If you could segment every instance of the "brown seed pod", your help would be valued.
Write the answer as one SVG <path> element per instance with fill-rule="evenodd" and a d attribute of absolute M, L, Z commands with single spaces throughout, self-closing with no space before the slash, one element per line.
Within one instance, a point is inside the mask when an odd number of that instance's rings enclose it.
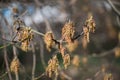
<path fill-rule="evenodd" d="M 47 32 L 44 37 L 44 41 L 46 45 L 46 49 L 47 47 L 48 51 L 51 51 L 51 48 L 54 44 L 53 38 L 54 40 L 53 33 L 51 32 Z"/>
<path fill-rule="evenodd" d="M 70 55 L 69 54 L 65 54 L 63 58 L 63 63 L 66 70 L 67 68 L 70 64 Z"/>
<path fill-rule="evenodd" d="M 49 77 L 53 77 L 52 76 L 54 73 L 57 77 L 58 73 L 58 65 L 59 65 L 58 61 L 57 56 L 53 56 L 53 58 L 48 61 L 48 65 L 46 69 L 46 72 Z"/>
<path fill-rule="evenodd" d="M 19 59 L 15 57 L 12 61 L 10 65 L 10 68 L 11 72 L 18 73 L 20 65 Z"/>
<path fill-rule="evenodd" d="M 64 41 L 64 38 L 66 42 L 71 43 L 74 35 L 75 29 L 74 31 L 74 26 L 73 22 L 70 21 L 66 23 L 62 29 L 62 38 Z"/>

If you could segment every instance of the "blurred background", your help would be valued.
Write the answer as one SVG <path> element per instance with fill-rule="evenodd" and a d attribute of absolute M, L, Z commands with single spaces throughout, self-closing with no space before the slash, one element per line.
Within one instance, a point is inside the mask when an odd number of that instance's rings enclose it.
<path fill-rule="evenodd" d="M 111 80 L 119 80 L 120 78 L 120 1 L 118 0 L 0 0 L 0 54 L 0 80 L 9 80 L 8 75 L 3 75 L 6 71 L 7 70 L 5 58 L 5 52 L 7 53 L 6 57 L 7 55 L 8 64 L 10 64 L 13 58 L 13 52 L 12 45 L 6 47 L 6 52 L 5 49 L 1 47 L 5 44 L 7 45 L 10 41 L 6 41 L 12 39 L 14 31 L 13 28 L 14 17 L 16 16 L 20 16 L 20 17 L 25 23 L 25 24 L 33 29 L 42 33 L 45 33 L 51 29 L 54 34 L 55 39 L 61 39 L 61 30 L 65 23 L 69 21 L 70 20 L 74 22 L 75 26 L 75 35 L 77 35 L 81 33 L 83 29 L 82 29 L 86 19 L 89 13 L 92 13 L 94 19 L 96 24 L 96 29 L 95 33 L 90 34 L 90 41 L 85 49 L 82 46 L 82 37 L 78 39 L 78 46 L 74 51 L 70 52 L 71 56 L 71 65 L 66 70 L 64 69 L 62 70 L 67 77 L 65 77 L 61 75 L 59 75 L 58 80 Z M 49 59 L 55 54 L 56 54 L 56 50 L 54 49 L 50 52 L 46 49 L 43 38 L 42 36 L 35 34 L 34 33 L 34 37 L 33 41 L 35 49 L 36 61 L 35 77 L 40 76 L 45 70 L 44 66 L 46 66 L 48 62 Z M 32 51 L 25 52 L 23 51 L 19 48 L 17 48 L 17 54 L 21 64 L 20 69 L 19 75 L 20 80 L 30 80 L 31 76 L 33 61 L 33 56 Z M 37 80 L 54 80 L 44 75 L 40 78 Z M 19 12 L 15 13 L 13 10 L 13 8 L 17 8 Z M 15 77 L 13 73 L 11 74 L 13 79 L 14 80 L 15 80 Z M 7 40 L 2 39 L 3 35 Z M 78 67 L 76 64 L 79 63 Z M 110 77 L 110 79 L 109 78 L 105 77 Z"/>

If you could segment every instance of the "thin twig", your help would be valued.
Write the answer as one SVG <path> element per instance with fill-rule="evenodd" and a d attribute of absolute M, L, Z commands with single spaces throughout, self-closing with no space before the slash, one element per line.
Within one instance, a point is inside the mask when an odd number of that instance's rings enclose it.
<path fill-rule="evenodd" d="M 60 73 L 60 75 L 64 76 L 67 80 L 72 80 L 72 78 L 65 73 L 66 72 L 62 71 L 60 67 L 58 69 Z"/>
<path fill-rule="evenodd" d="M 107 0 L 108 2 L 116 13 L 120 16 L 120 12 L 115 6 L 112 2 L 111 0 Z"/>
<path fill-rule="evenodd" d="M 7 47 L 11 45 L 11 43 L 8 43 L 8 44 L 1 46 L 0 45 L 0 49 L 6 48 Z"/>
<path fill-rule="evenodd" d="M 8 74 L 9 80 L 12 80 L 12 78 L 10 70 L 8 61 L 7 56 L 7 51 L 5 47 L 4 49 L 4 58 L 7 70 Z"/>
<path fill-rule="evenodd" d="M 116 18 L 119 28 L 120 26 L 120 17 L 118 15 Z"/>
<path fill-rule="evenodd" d="M 22 68 L 25 73 L 25 77 L 26 75 L 29 79 L 30 80 L 31 80 L 31 78 L 27 73 L 25 68 L 20 62 L 20 64 Z"/>
<path fill-rule="evenodd" d="M 33 43 L 32 45 L 32 49 L 33 57 L 33 61 L 32 74 L 32 80 L 36 79 L 35 78 L 35 74 L 36 64 L 36 60 L 35 47 Z"/>
<path fill-rule="evenodd" d="M 27 14 L 28 12 L 28 10 L 26 10 L 18 17 L 20 18 Z"/>
<path fill-rule="evenodd" d="M 115 48 L 111 49 L 111 50 L 100 53 L 98 54 L 100 55 L 93 55 L 93 57 L 103 57 L 107 55 L 112 54 L 115 50 L 117 48 Z"/>
<path fill-rule="evenodd" d="M 81 32 L 82 33 L 73 38 L 73 40 L 76 40 L 77 39 L 85 33 Z"/>
<path fill-rule="evenodd" d="M 42 36 L 44 36 L 44 34 L 33 29 L 30 31 L 34 31 L 33 32 L 38 34 Z"/>
<path fill-rule="evenodd" d="M 0 80 L 1 79 L 4 77 L 9 73 L 7 72 L 6 72 L 0 76 Z"/>
<path fill-rule="evenodd" d="M 15 76 L 16 80 L 19 80 L 19 75 L 17 71 L 15 74 Z"/>
<path fill-rule="evenodd" d="M 44 76 L 45 74 L 45 72 L 43 73 L 39 76 L 34 79 L 37 80 Z"/>
<path fill-rule="evenodd" d="M 16 48 L 13 44 L 13 53 L 15 58 L 17 58 L 17 55 Z M 18 72 L 15 72 L 15 76 L 16 80 L 19 80 L 19 76 Z"/>
<path fill-rule="evenodd" d="M 46 66 L 44 56 L 44 45 L 42 40 L 40 40 L 40 57 L 44 70 Z"/>

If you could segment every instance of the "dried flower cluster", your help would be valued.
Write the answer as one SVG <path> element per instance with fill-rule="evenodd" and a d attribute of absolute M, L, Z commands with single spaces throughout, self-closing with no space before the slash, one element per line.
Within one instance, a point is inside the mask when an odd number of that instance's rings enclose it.
<path fill-rule="evenodd" d="M 63 63 L 66 70 L 67 68 L 70 64 L 70 55 L 69 54 L 65 54 L 65 52 L 66 48 L 61 45 L 60 48 L 60 52 L 62 56 L 63 60 Z"/>
<path fill-rule="evenodd" d="M 83 47 L 86 48 L 87 47 L 87 43 L 91 42 L 90 41 L 89 38 L 89 34 L 90 32 L 94 33 L 95 31 L 95 22 L 92 15 L 88 15 L 88 17 L 86 21 L 84 27 L 83 25 L 83 30 L 84 36 L 82 40 L 83 44 Z"/>
<path fill-rule="evenodd" d="M 33 39 L 33 34 L 30 27 L 26 27 L 22 29 L 18 34 L 18 39 L 21 43 L 21 49 L 25 51 L 27 51 L 29 48 L 30 41 Z"/>
<path fill-rule="evenodd" d="M 76 54 L 73 58 L 72 63 L 74 66 L 79 67 L 80 61 L 78 54 L 77 56 Z"/>
<path fill-rule="evenodd" d="M 70 66 L 70 55 L 69 54 L 65 54 L 63 57 L 63 63 L 66 70 L 69 64 Z"/>
<path fill-rule="evenodd" d="M 11 72 L 18 73 L 19 71 L 20 64 L 19 59 L 15 57 L 12 61 L 10 65 L 10 68 Z"/>
<path fill-rule="evenodd" d="M 46 45 L 46 48 L 49 50 L 47 51 L 51 51 L 51 48 L 54 44 L 53 37 L 54 39 L 52 32 L 47 32 L 44 37 L 44 41 Z"/>
<path fill-rule="evenodd" d="M 70 21 L 66 23 L 62 29 L 62 38 L 64 41 L 64 38 L 66 42 L 69 43 L 73 42 L 73 40 L 72 40 L 74 35 L 75 29 L 74 31 L 74 26 L 73 22 Z"/>
<path fill-rule="evenodd" d="M 59 50 L 62 56 L 63 57 L 64 57 L 66 48 L 61 45 L 60 46 L 60 50 Z"/>
<path fill-rule="evenodd" d="M 54 73 L 57 77 L 58 73 L 58 67 L 59 63 L 57 57 L 58 56 L 53 56 L 53 58 L 48 61 L 48 65 L 46 69 L 46 72 L 49 77 L 53 77 L 52 76 Z"/>
<path fill-rule="evenodd" d="M 59 61 L 58 60 L 56 55 L 54 56 L 53 57 L 53 58 L 48 61 L 48 65 L 46 69 L 46 72 L 49 77 L 53 77 L 52 76 L 54 73 L 56 77 L 58 74 Z M 60 46 L 60 52 L 62 56 L 63 60 L 63 63 L 66 70 L 68 66 L 69 64 L 70 66 L 70 55 L 69 54 L 65 54 L 65 49 L 61 44 Z"/>
<path fill-rule="evenodd" d="M 89 31 L 89 32 L 93 32 L 94 34 L 95 30 L 95 22 L 93 18 L 92 14 L 88 14 L 88 17 L 85 23 L 86 27 L 88 27 Z"/>
<path fill-rule="evenodd" d="M 89 41 L 89 30 L 85 25 L 83 28 L 84 37 L 84 41 L 85 39 L 88 43 Z"/>
<path fill-rule="evenodd" d="M 21 41 L 21 48 L 23 51 L 27 51 L 29 48 L 30 41 L 33 39 L 33 33 L 30 27 L 27 27 L 23 21 L 18 18 L 17 21 L 16 19 L 13 25 L 14 28 L 17 33 L 17 39 L 20 43 Z"/>

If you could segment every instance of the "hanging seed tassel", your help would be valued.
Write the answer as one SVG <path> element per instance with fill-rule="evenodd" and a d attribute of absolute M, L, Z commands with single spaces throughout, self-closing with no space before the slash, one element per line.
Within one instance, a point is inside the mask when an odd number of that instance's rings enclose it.
<path fill-rule="evenodd" d="M 64 41 L 64 38 L 66 42 L 70 43 L 74 40 L 72 40 L 74 35 L 75 29 L 74 31 L 74 26 L 73 22 L 70 21 L 66 23 L 62 29 L 62 38 Z"/>
<path fill-rule="evenodd" d="M 63 63 L 66 70 L 67 68 L 70 64 L 70 55 L 69 54 L 65 54 L 63 58 Z"/>
<path fill-rule="evenodd" d="M 52 76 L 54 73 L 57 77 L 58 73 L 58 65 L 59 65 L 58 61 L 57 56 L 54 56 L 53 58 L 48 61 L 48 65 L 46 69 L 46 72 L 49 77 L 53 77 Z"/>
<path fill-rule="evenodd" d="M 27 51 L 29 48 L 30 41 L 33 39 L 33 34 L 30 27 L 25 27 L 22 31 L 21 30 L 19 34 L 18 32 L 18 39 L 21 43 L 21 49 L 25 51 Z"/>

